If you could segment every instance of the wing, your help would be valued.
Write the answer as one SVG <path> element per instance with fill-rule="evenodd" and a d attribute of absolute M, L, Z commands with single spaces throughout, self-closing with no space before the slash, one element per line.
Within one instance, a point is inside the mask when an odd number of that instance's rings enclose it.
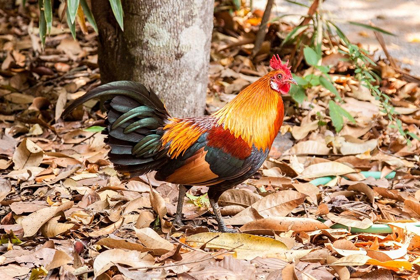
<path fill-rule="evenodd" d="M 187 149 L 183 155 L 171 160 L 160 169 L 156 175 L 157 179 L 179 184 L 192 185 L 212 185 L 228 181 L 233 183 L 242 181 L 246 179 L 256 172 L 263 162 L 268 153 L 257 150 L 255 147 L 250 147 L 241 137 L 237 138 L 228 131 L 219 126 L 214 126 L 199 137 L 196 142 Z"/>

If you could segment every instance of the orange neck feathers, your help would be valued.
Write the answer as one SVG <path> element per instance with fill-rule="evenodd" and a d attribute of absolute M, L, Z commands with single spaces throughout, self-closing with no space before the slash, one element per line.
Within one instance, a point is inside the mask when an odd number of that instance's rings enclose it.
<path fill-rule="evenodd" d="M 273 90 L 270 86 L 270 75 L 266 75 L 261 78 L 240 92 L 237 97 L 221 109 L 212 115 L 217 119 L 217 124 L 221 126 L 225 129 L 229 129 L 236 137 L 240 136 L 251 148 L 253 144 L 258 149 L 266 150 L 270 148 L 283 122 L 284 111 L 283 102 L 280 94 Z"/>

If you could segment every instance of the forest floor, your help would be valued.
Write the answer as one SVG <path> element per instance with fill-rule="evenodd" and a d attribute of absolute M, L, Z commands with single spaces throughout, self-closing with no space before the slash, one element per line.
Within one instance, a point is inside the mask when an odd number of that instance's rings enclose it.
<path fill-rule="evenodd" d="M 56 18 L 51 36 L 46 39 L 46 47 L 42 51 L 37 31 L 37 6 L 29 5 L 26 12 L 0 11 L 0 274 L 3 279 L 124 279 L 417 279 L 420 275 L 420 171 L 419 167 L 420 137 L 420 79 L 414 75 L 401 74 L 383 58 L 375 69 L 382 79 L 378 86 L 398 113 L 393 122 L 381 110 L 382 106 L 354 76 L 355 67 L 336 58 L 336 50 L 324 49 L 323 62 L 331 67 L 328 73 L 350 117 L 342 119 L 343 128 L 336 132 L 330 105 L 337 96 L 319 84 L 304 89 L 306 98 L 300 104 L 285 96 L 285 122 L 267 161 L 254 177 L 224 194 L 219 200 L 226 223 L 239 233 L 216 233 L 217 226 L 204 187 L 194 187 L 187 195 L 183 209 L 185 226 L 181 228 L 172 227 L 178 192 L 177 186 L 154 180 L 152 174 L 130 179 L 116 172 L 107 157 L 108 149 L 99 128 L 106 116 L 98 110 L 92 110 L 97 101 L 90 102 L 75 112 L 73 121 L 61 119 L 62 111 L 70 102 L 100 84 L 96 36 L 89 25 L 87 35 L 78 30 L 78 41 L 73 40 L 68 27 Z M 285 20 L 271 24 L 269 29 L 277 31 L 255 59 L 250 56 L 253 46 L 249 41 L 258 29 L 262 11 L 249 12 L 246 7 L 232 13 L 216 13 L 210 64 L 207 111 L 212 112 L 222 107 L 242 89 L 269 71 L 268 59 L 295 25 Z M 299 78 L 317 70 L 303 61 L 295 72 Z M 391 52 L 397 60 L 414 59 L 411 55 Z M 291 57 L 291 46 L 280 50 L 283 57 Z M 395 125 L 398 121 L 407 135 L 403 138 Z M 419 43 L 399 44 L 407 49 Z M 353 6 L 354 19 L 362 20 Z M 373 38 L 370 30 L 363 30 L 369 38 Z M 366 1 L 345 1 L 353 5 Z M 326 1 L 325 6 L 334 5 L 335 1 Z M 395 0 L 411 5 L 417 2 Z M 337 15 L 344 8 L 337 4 Z M 389 23 L 395 17 L 389 14 Z"/>

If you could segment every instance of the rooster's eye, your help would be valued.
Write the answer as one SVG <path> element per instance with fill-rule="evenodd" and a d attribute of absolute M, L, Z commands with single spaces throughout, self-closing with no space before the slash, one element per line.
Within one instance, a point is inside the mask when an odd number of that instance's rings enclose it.
<path fill-rule="evenodd" d="M 282 79 L 284 77 L 280 74 L 278 74 L 277 77 L 278 79 Z"/>

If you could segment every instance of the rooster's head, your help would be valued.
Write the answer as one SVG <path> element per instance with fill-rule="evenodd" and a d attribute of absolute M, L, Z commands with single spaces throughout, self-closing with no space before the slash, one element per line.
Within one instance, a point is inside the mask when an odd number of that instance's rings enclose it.
<path fill-rule="evenodd" d="M 269 73 L 270 77 L 271 75 L 270 82 L 270 87 L 277 92 L 281 94 L 286 94 L 290 91 L 291 84 L 296 84 L 296 81 L 294 80 L 287 62 L 283 64 L 279 56 L 280 55 L 274 55 L 270 61 L 270 66 L 275 70 Z"/>

